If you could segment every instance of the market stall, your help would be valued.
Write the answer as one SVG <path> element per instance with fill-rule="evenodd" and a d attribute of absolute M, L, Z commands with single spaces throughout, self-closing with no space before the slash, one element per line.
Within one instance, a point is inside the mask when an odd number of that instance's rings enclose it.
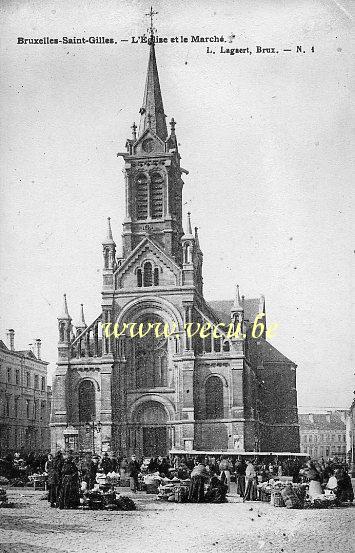
<path fill-rule="evenodd" d="M 42 489 L 47 490 L 47 481 L 48 477 L 47 473 L 40 473 L 42 474 L 32 473 L 34 474 L 28 476 L 28 478 L 29 482 L 33 484 L 33 489 L 35 490 L 39 488 Z"/>
<path fill-rule="evenodd" d="M 184 480 L 174 477 L 173 479 L 163 478 L 161 483 L 158 489 L 159 492 L 157 498 L 162 501 L 179 502 L 187 502 L 189 493 L 190 479 Z"/>

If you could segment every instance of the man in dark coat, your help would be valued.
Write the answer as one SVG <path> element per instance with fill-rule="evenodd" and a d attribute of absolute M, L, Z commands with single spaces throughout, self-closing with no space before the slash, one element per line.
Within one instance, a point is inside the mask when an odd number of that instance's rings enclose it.
<path fill-rule="evenodd" d="M 96 482 L 96 477 L 98 469 L 99 461 L 98 457 L 93 457 L 90 462 L 89 466 L 88 477 L 88 487 L 89 489 L 93 489 Z"/>
<path fill-rule="evenodd" d="M 101 468 L 105 474 L 107 474 L 112 471 L 112 463 L 110 458 L 109 457 L 107 452 L 106 452 L 103 457 L 100 464 Z"/>
<path fill-rule="evenodd" d="M 135 455 L 132 455 L 131 460 L 128 464 L 127 468 L 130 480 L 130 487 L 131 491 L 135 493 L 137 491 L 138 487 L 138 477 L 140 470 L 140 466 L 137 460 Z"/>
<path fill-rule="evenodd" d="M 246 464 L 243 458 L 241 460 L 237 462 L 235 469 L 236 473 L 237 489 L 237 493 L 240 497 L 244 497 L 245 491 L 245 482 Z"/>

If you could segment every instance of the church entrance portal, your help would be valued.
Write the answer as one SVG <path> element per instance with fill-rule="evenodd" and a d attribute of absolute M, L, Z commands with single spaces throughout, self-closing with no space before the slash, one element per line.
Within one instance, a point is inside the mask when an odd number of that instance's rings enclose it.
<path fill-rule="evenodd" d="M 147 401 L 140 406 L 137 410 L 134 417 L 136 425 L 138 423 L 142 430 L 141 436 L 142 442 L 140 448 L 144 457 L 166 456 L 169 448 L 168 439 L 168 415 L 163 405 L 156 401 Z"/>

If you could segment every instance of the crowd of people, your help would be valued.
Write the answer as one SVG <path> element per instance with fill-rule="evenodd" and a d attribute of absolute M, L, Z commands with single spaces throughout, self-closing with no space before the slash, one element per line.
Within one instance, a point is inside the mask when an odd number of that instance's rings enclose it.
<path fill-rule="evenodd" d="M 169 479 L 177 478 L 183 481 L 190 480 L 188 502 L 224 502 L 230 490 L 231 481 L 235 481 L 237 494 L 245 501 L 256 500 L 258 496 L 257 485 L 272 479 L 276 480 L 282 476 L 292 476 L 293 483 L 308 482 L 310 493 L 319 493 L 326 488 L 331 489 L 340 501 L 353 501 L 354 495 L 350 476 L 346 465 L 335 460 L 303 463 L 297 458 L 275 461 L 275 458 L 265 459 L 261 463 L 259 458 L 246 460 L 242 457 L 189 456 L 191 455 L 150 458 L 148 463 L 134 455 L 129 459 L 125 457 L 119 458 L 104 453 L 101 457 L 87 453 L 81 456 L 72 452 L 58 452 L 54 455 L 40 456 L 25 456 L 18 453 L 1 460 L 0 467 L 0 474 L 9 478 L 20 478 L 25 479 L 31 474 L 45 472 L 47 476 L 48 497 L 51 507 L 62 509 L 76 508 L 79 504 L 80 486 L 84 481 L 87 489 L 93 489 L 97 482 L 98 474 L 118 473 L 121 483 L 128 481 L 132 492 L 136 493 L 141 487 L 140 477 L 142 473 L 155 474 L 162 478 Z"/>

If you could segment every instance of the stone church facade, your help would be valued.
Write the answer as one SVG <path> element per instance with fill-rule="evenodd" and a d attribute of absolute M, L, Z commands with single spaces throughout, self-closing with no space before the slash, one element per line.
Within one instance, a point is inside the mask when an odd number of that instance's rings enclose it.
<path fill-rule="evenodd" d="M 126 141 L 126 151 L 119 154 L 124 160 L 126 209 L 122 239 L 122 255 L 118 257 L 109 219 L 106 238 L 103 242 L 102 312 L 87 326 L 82 309 L 80 321 L 74 328 L 65 297 L 63 312 L 58 319 L 59 338 L 57 367 L 54 379 L 51 424 L 52 450 L 74 447 L 80 450 L 111 451 L 116 454 L 165 455 L 169 450 L 232 451 L 299 451 L 296 381 L 296 365 L 267 342 L 265 331 L 256 339 L 250 335 L 253 323 L 258 314 L 266 327 L 265 302 L 263 297 L 251 299 L 240 297 L 238 288 L 232 301 L 208 302 L 204 299 L 202 274 L 203 258 L 196 227 L 193 231 L 189 216 L 184 230 L 182 218 L 183 175 L 188 173 L 181 167 L 174 119 L 171 119 L 169 133 L 166 124 L 154 47 L 151 43 L 145 90 L 138 129 L 133 123 L 131 138 Z M 132 337 L 127 327 L 133 323 L 146 329 L 149 322 L 178 329 L 175 334 L 167 337 L 150 332 L 144 337 Z M 188 335 L 188 323 L 219 327 L 214 336 Z M 238 322 L 245 339 L 233 332 L 228 335 L 227 327 L 231 322 L 236 330 Z M 115 323 L 119 332 L 113 333 Z"/>

